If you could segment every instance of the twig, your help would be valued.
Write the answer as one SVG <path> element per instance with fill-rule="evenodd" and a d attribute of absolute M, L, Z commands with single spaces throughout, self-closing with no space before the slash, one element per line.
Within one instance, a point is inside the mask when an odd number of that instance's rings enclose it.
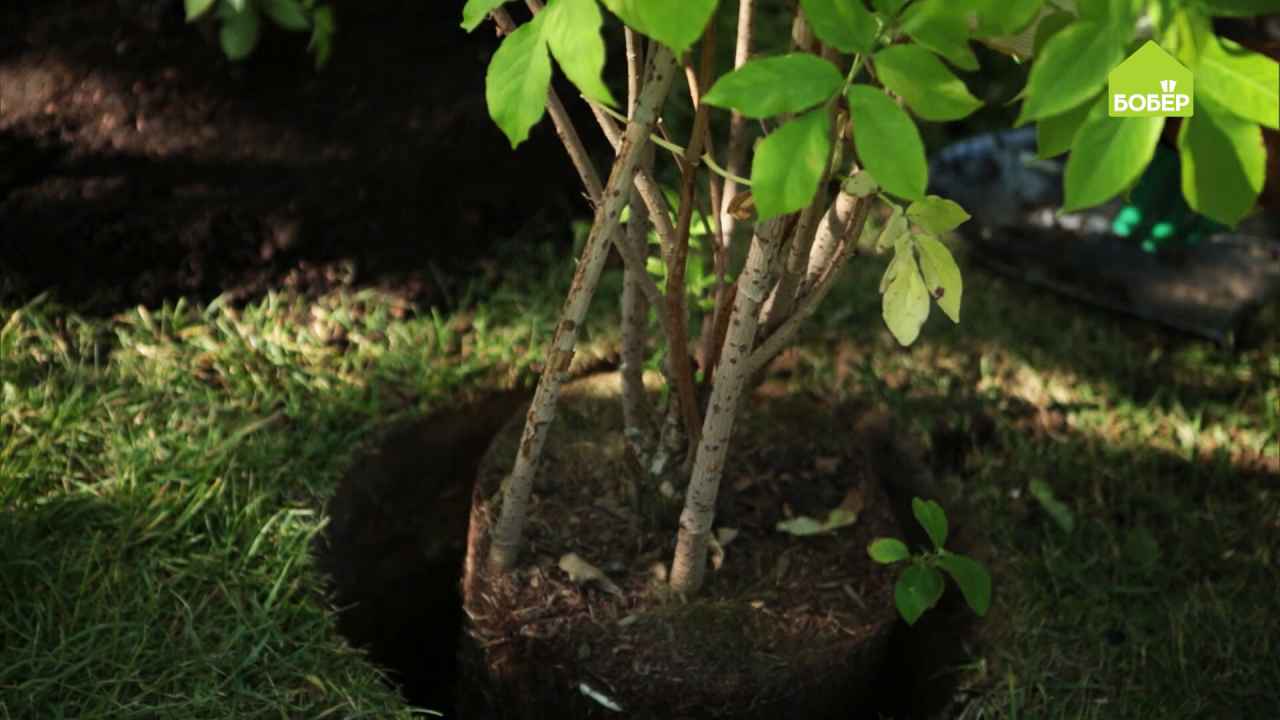
<path fill-rule="evenodd" d="M 499 572 L 508 570 L 515 564 L 522 542 L 533 478 L 540 461 L 547 431 L 554 418 L 561 385 L 568 375 L 577 336 L 606 261 L 610 241 L 617 236 L 620 214 L 627 201 L 635 172 L 660 109 L 668 94 L 676 69 L 676 63 L 669 50 L 659 45 L 652 54 L 644 86 L 614 163 L 564 306 L 526 422 L 512 472 L 503 484 L 500 515 L 492 529 L 488 562 L 491 569 Z"/>
<path fill-rule="evenodd" d="M 715 42 L 714 22 L 708 26 L 703 38 L 700 68 L 696 73 L 687 64 L 686 74 L 692 101 L 695 108 L 695 116 L 689 144 L 681 160 L 682 170 L 675 241 L 667 270 L 667 293 L 666 312 L 671 315 L 674 334 L 667 338 L 690 448 L 696 447 L 701 430 L 700 410 L 696 402 L 688 343 L 688 319 L 685 284 L 690 227 L 693 213 L 694 193 L 699 157 L 707 129 L 709 106 L 701 102 L 701 89 L 712 71 Z"/>

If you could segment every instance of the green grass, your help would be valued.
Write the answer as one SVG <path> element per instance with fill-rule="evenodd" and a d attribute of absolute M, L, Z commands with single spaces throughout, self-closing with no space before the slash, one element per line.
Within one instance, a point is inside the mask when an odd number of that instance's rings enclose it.
<path fill-rule="evenodd" d="M 306 301 L 274 295 L 247 307 L 169 305 L 100 319 L 79 316 L 45 300 L 0 311 L 0 487 L 0 718 L 230 718 L 409 717 L 409 711 L 337 634 L 308 553 L 309 540 L 323 527 L 323 505 L 362 441 L 387 424 L 481 389 L 531 382 L 569 271 L 545 272 L 547 256 L 510 259 L 452 316 L 440 316 L 368 290 Z M 953 714 L 967 718 L 1144 718 L 1273 717 L 1280 713 L 1280 468 L 1280 333 L 1273 324 L 1261 347 L 1233 355 L 984 275 L 967 261 L 963 326 L 932 318 L 915 348 L 900 350 L 882 326 L 874 287 L 883 262 L 862 258 L 806 333 L 789 380 L 796 388 L 888 404 L 930 458 L 943 458 L 942 430 L 963 438 L 984 417 L 991 425 L 983 439 L 938 462 L 939 492 L 963 537 L 994 571 L 996 600 L 973 640 L 970 663 L 954 672 L 959 685 Z M 1073 515 L 1074 529 L 1067 533 L 1033 498 L 1028 487 L 1042 480 Z M 596 307 L 586 337 L 590 350 L 609 346 L 613 294 Z"/>

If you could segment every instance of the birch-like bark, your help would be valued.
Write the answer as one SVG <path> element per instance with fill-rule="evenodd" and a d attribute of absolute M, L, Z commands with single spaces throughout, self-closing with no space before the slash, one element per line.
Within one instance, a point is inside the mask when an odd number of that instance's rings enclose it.
<path fill-rule="evenodd" d="M 747 125 L 746 118 L 735 110 L 731 115 L 728 142 L 725 161 L 725 169 L 732 175 L 738 177 L 743 176 L 747 146 Z M 752 48 L 755 0 L 739 0 L 739 8 L 734 63 L 734 69 L 738 69 L 749 60 Z M 726 179 L 719 209 L 724 245 L 730 244 L 737 220 L 729 211 L 730 204 L 738 191 L 737 183 L 730 179 Z"/>
<path fill-rule="evenodd" d="M 626 263 L 624 269 L 621 302 L 622 341 L 620 374 L 622 387 L 623 435 L 640 466 L 648 465 L 650 448 L 654 445 L 654 418 L 646 395 L 643 378 L 647 332 L 648 303 L 641 288 L 647 276 L 647 269 L 640 263 Z M 633 186 L 630 195 L 631 216 L 626 226 L 624 242 L 631 253 L 641 258 L 647 255 L 648 214 L 638 193 Z M 640 88 L 642 65 L 640 36 L 628 27 L 625 32 L 628 90 L 627 112 L 629 121 L 633 114 Z M 653 162 L 651 146 L 641 161 L 638 173 Z"/>
<path fill-rule="evenodd" d="M 841 191 L 819 227 L 813 258 L 819 245 L 836 248 L 824 271 L 819 274 L 809 291 L 800 298 L 796 310 L 751 353 L 746 363 L 749 377 L 759 378 L 768 364 L 793 341 L 800 327 L 813 313 L 830 291 L 841 269 L 854 254 L 858 239 L 863 230 L 872 204 L 870 198 L 862 199 Z"/>
<path fill-rule="evenodd" d="M 569 115 L 554 89 L 548 89 L 547 109 L 562 144 L 578 172 L 594 209 L 600 205 L 603 187 L 598 174 Z M 625 266 L 644 265 L 643 252 L 639 254 L 631 252 L 621 235 L 616 233 L 612 241 L 623 259 Z M 516 24 L 504 9 L 498 8 L 491 12 L 491 16 L 502 33 L 509 34 L 515 30 Z M 650 303 L 655 303 L 660 296 L 656 283 L 646 273 L 639 278 L 642 290 Z M 621 130 L 615 127 L 615 137 L 611 140 L 616 150 L 621 141 Z"/>
<path fill-rule="evenodd" d="M 654 419 L 646 396 L 643 378 L 643 368 L 645 361 L 645 345 L 648 315 L 648 303 L 643 293 L 641 276 L 647 272 L 644 267 L 627 265 L 624 270 L 621 306 L 622 342 L 621 358 L 622 404 L 624 423 L 624 436 L 642 466 L 648 463 L 649 448 L 653 445 Z M 647 212 L 633 188 L 631 206 L 631 215 L 626 228 L 627 241 L 632 253 L 642 252 L 646 242 L 648 229 Z"/>
<path fill-rule="evenodd" d="M 678 592 L 691 593 L 699 590 L 704 578 L 708 545 L 723 466 L 748 373 L 748 360 L 754 345 L 760 306 L 765 299 L 772 283 L 772 269 L 778 254 L 784 222 L 779 218 L 760 223 L 753 239 L 744 270 L 739 280 L 733 311 L 721 354 L 721 360 L 705 417 L 701 441 L 698 447 L 684 507 L 680 517 L 678 537 L 670 575 L 671 586 Z"/>
<path fill-rule="evenodd" d="M 828 207 L 830 194 L 825 189 L 825 177 L 812 203 L 802 211 L 794 233 L 788 246 L 786 257 L 778 282 L 762 309 L 761 318 L 765 332 L 771 332 L 789 316 L 794 308 L 797 292 L 806 274 L 811 249 L 815 241 L 815 233 L 820 218 Z"/>
<path fill-rule="evenodd" d="M 568 374 L 578 334 L 608 255 L 609 244 L 618 236 L 619 217 L 629 195 L 636 168 L 669 90 L 677 69 L 676 62 L 669 50 L 658 45 L 653 52 L 648 72 L 631 122 L 628 126 L 595 215 L 592 227 L 566 300 L 526 422 L 512 472 L 503 485 L 501 511 L 492 531 L 488 562 L 492 571 L 503 572 L 514 565 L 521 547 L 533 479 L 540 460 L 548 429 L 554 417 L 561 386 Z"/>

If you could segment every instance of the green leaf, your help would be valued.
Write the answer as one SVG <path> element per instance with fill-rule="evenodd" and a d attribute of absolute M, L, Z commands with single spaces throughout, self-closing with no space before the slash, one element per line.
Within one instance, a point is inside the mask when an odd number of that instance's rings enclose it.
<path fill-rule="evenodd" d="M 1023 31 L 1039 14 L 1045 0 L 980 0 L 976 2 L 971 1 L 978 15 L 978 34 L 991 36 L 1014 35 Z"/>
<path fill-rule="evenodd" d="M 606 54 L 605 46 L 601 33 L 603 17 L 596 0 L 554 0 L 546 7 L 545 36 L 549 49 L 570 81 L 588 98 L 606 104 L 616 105 L 614 98 L 602 80 Z"/>
<path fill-rule="evenodd" d="M 979 69 L 978 61 L 969 44 L 968 20 L 963 9 L 950 0 L 925 0 L 911 5 L 903 15 L 902 30 L 927 49 L 940 55 L 961 69 L 972 71 Z"/>
<path fill-rule="evenodd" d="M 1174 54 L 1175 58 L 1185 66 L 1193 70 L 1197 70 L 1206 47 L 1216 42 L 1213 33 L 1211 19 L 1199 12 L 1188 8 L 1177 8 L 1169 18 L 1167 25 L 1159 36 L 1160 44 Z"/>
<path fill-rule="evenodd" d="M 1080 128 L 1084 123 L 1097 100 L 1095 98 L 1061 114 L 1041 119 L 1037 124 L 1037 154 L 1040 159 L 1055 157 L 1069 150 Z"/>
<path fill-rule="evenodd" d="M 962 279 L 959 268 L 947 247 L 932 235 L 921 234 L 914 237 L 920 259 L 919 261 L 926 288 L 940 309 L 955 323 L 960 323 L 960 311 L 963 288 Z"/>
<path fill-rule="evenodd" d="M 989 609 L 992 595 L 992 582 L 989 572 L 982 564 L 964 555 L 947 552 L 941 555 L 937 561 L 939 566 L 950 575 L 959 587 L 967 603 L 977 615 L 984 616 Z"/>
<path fill-rule="evenodd" d="M 923 119 L 934 121 L 946 121 L 960 119 L 970 114 L 983 104 L 968 91 L 964 83 L 935 56 L 918 45 L 903 44 L 889 47 L 875 54 L 874 61 L 878 76 L 886 88 L 902 97 L 914 112 Z"/>
<path fill-rule="evenodd" d="M 944 591 L 944 580 L 940 573 L 934 568 L 917 563 L 910 566 L 905 570 L 895 586 L 895 603 L 902 617 L 909 625 L 913 625 L 925 611 L 936 605 Z"/>
<path fill-rule="evenodd" d="M 968 220 L 970 216 L 958 203 L 936 195 L 929 195 L 923 199 L 913 202 L 908 208 L 906 212 L 907 217 L 918 225 L 935 234 L 942 234 L 953 230 Z"/>
<path fill-rule="evenodd" d="M 861 198 L 867 197 L 873 194 L 879 190 L 879 185 L 875 180 L 873 175 L 868 171 L 862 170 L 845 182 L 843 186 L 843 191 Z"/>
<path fill-rule="evenodd" d="M 466 4 L 463 9 L 463 16 L 461 27 L 468 32 L 473 31 L 479 24 L 483 22 L 491 11 L 505 4 L 509 0 L 467 0 Z"/>
<path fill-rule="evenodd" d="M 1040 55 L 1045 45 L 1049 40 L 1076 20 L 1076 16 L 1063 12 L 1057 12 L 1046 17 L 1037 25 L 1033 42 L 1033 55 Z"/>
<path fill-rule="evenodd" d="M 1217 221 L 1233 227 L 1252 209 L 1265 183 L 1267 154 L 1260 125 L 1229 113 L 1204 96 L 1197 100 L 1196 115 L 1184 119 L 1178 135 L 1178 144 L 1181 160 L 1182 190 L 1189 206 L 1196 211 Z"/>
<path fill-rule="evenodd" d="M 869 85 L 858 84 L 850 87 L 848 93 L 855 145 L 860 160 L 887 192 L 915 201 L 924 197 L 928 174 L 923 143 L 913 120 L 891 99 L 882 91 Z"/>
<path fill-rule="evenodd" d="M 948 523 L 944 511 L 936 501 L 926 500 L 917 497 L 912 499 L 912 511 L 919 524 L 923 527 L 937 549 L 943 549 L 948 533 Z"/>
<path fill-rule="evenodd" d="M 776 530 L 800 537 L 829 533 L 840 528 L 855 524 L 860 515 L 846 508 L 838 507 L 830 511 L 826 520 L 820 521 L 808 516 L 798 516 L 776 523 Z"/>
<path fill-rule="evenodd" d="M 220 12 L 222 19 L 222 25 L 219 36 L 221 46 L 225 54 L 230 60 L 237 61 L 242 60 L 250 54 L 256 46 L 260 35 L 260 19 L 254 8 L 250 7 L 240 13 L 230 9 L 224 12 Z"/>
<path fill-rule="evenodd" d="M 313 10 L 312 19 L 313 25 L 308 47 L 315 55 L 317 68 L 323 67 L 327 62 L 331 54 L 332 46 L 332 38 L 336 27 L 332 8 L 327 5 L 320 5 Z"/>
<path fill-rule="evenodd" d="M 830 127 L 830 115 L 826 107 L 819 107 L 788 122 L 764 138 L 757 148 L 752 165 L 752 191 L 760 218 L 764 220 L 803 208 L 812 201 L 824 173 L 831 148 Z"/>
<path fill-rule="evenodd" d="M 261 5 L 263 12 L 282 28 L 294 31 L 302 31 L 310 28 L 311 23 L 299 0 L 261 0 Z"/>
<path fill-rule="evenodd" d="M 885 223 L 875 244 L 876 250 L 882 252 L 890 248 L 897 248 L 897 241 L 908 231 L 908 224 L 902 209 L 896 206 L 892 209 L 890 217 Z M 891 277 L 887 277 L 882 283 L 880 293 L 884 292 Z"/>
<path fill-rule="evenodd" d="M 717 0 L 603 0 L 604 4 L 626 24 L 635 30 L 668 46 L 679 56 L 691 46 L 701 36 L 717 5 Z"/>
<path fill-rule="evenodd" d="M 1106 99 L 1102 98 L 1091 110 L 1088 117 L 1076 136 L 1065 170 L 1065 195 L 1064 212 L 1071 212 L 1103 203 L 1134 184 L 1152 158 L 1164 124 L 1163 117 L 1142 117 L 1112 118 L 1108 116 Z"/>
<path fill-rule="evenodd" d="M 486 100 L 490 115 L 509 140 L 514 148 L 526 139 L 530 130 L 541 118 L 544 112 L 551 75 L 551 66 L 543 31 L 548 14 L 544 11 L 506 37 L 492 57 L 486 74 Z"/>
<path fill-rule="evenodd" d="M 247 0 L 226 0 L 227 3 L 230 9 L 237 13 L 243 13 L 246 9 L 247 5 L 246 4 Z"/>
<path fill-rule="evenodd" d="M 891 564 L 909 558 L 910 554 L 906 545 L 900 540 L 893 538 L 877 538 L 868 547 L 868 554 L 875 562 L 883 564 Z"/>
<path fill-rule="evenodd" d="M 734 109 L 751 118 L 764 118 L 782 114 L 800 112 L 830 99 L 842 85 L 843 78 L 839 70 L 828 61 L 809 53 L 792 53 L 787 55 L 751 60 L 739 68 L 721 77 L 704 97 L 704 102 L 713 106 Z"/>
<path fill-rule="evenodd" d="M 1280 129 L 1280 64 L 1275 60 L 1255 52 L 1250 51 L 1227 39 L 1218 38 L 1216 42 L 1211 38 L 1203 50 L 1196 78 L 1196 89 L 1233 114 L 1272 129 Z"/>
<path fill-rule="evenodd" d="M 1073 24 L 1052 37 L 1032 65 L 1022 108 L 1016 125 L 1060 114 L 1088 100 L 1105 85 L 1108 73 L 1123 60 L 1124 46 L 1109 26 L 1094 22 L 1082 21 Z"/>
<path fill-rule="evenodd" d="M 817 37 L 825 44 L 846 53 L 869 52 L 873 49 L 878 30 L 877 21 L 861 0 L 801 0 L 801 5 L 806 19 Z"/>
<path fill-rule="evenodd" d="M 921 277 L 910 243 L 900 240 L 896 245 L 895 256 L 886 275 L 888 282 L 882 298 L 882 315 L 888 328 L 900 345 L 909 346 L 917 338 L 930 310 L 929 293 Z"/>
<path fill-rule="evenodd" d="M 1051 488 L 1044 480 L 1037 478 L 1031 481 L 1029 487 L 1030 493 L 1041 507 L 1063 531 L 1069 533 L 1073 532 L 1075 525 L 1074 514 L 1068 506 L 1056 498 Z"/>
<path fill-rule="evenodd" d="M 184 0 L 184 4 L 186 16 L 186 20 L 190 22 L 195 20 L 202 16 L 212 7 L 216 0 Z"/>

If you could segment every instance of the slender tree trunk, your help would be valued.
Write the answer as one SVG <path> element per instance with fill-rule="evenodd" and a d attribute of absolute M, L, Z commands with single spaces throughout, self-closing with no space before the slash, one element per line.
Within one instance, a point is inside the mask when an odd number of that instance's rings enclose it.
<path fill-rule="evenodd" d="M 647 465 L 649 452 L 654 443 L 655 421 L 645 390 L 643 379 L 648 321 L 648 303 L 642 290 L 645 267 L 638 263 L 625 266 L 621 305 L 622 342 L 621 359 L 622 403 L 624 422 L 624 436 L 641 465 Z M 649 225 L 647 211 L 634 188 L 631 195 L 631 216 L 627 224 L 625 241 L 634 255 L 644 257 Z"/>
<path fill-rule="evenodd" d="M 561 385 L 567 376 L 577 337 L 608 255 L 609 244 L 617 235 L 620 214 L 629 196 L 635 171 L 676 72 L 676 62 L 669 50 L 656 45 L 632 121 L 628 126 L 594 218 L 594 222 L 566 300 L 528 416 L 512 472 L 503 485 L 501 511 L 492 531 L 489 558 L 490 569 L 501 572 L 515 565 L 522 542 L 533 478 L 539 463 L 548 428 L 554 418 Z"/>
<path fill-rule="evenodd" d="M 692 593 L 699 589 L 704 578 L 708 546 L 720 480 L 742 392 L 748 378 L 748 360 L 754 345 L 760 307 L 770 291 L 774 266 L 779 250 L 784 222 L 779 218 L 758 225 L 736 293 L 732 313 L 704 422 L 701 442 L 698 447 L 684 508 L 680 517 L 678 539 L 670 576 L 672 588 L 679 592 Z"/>

